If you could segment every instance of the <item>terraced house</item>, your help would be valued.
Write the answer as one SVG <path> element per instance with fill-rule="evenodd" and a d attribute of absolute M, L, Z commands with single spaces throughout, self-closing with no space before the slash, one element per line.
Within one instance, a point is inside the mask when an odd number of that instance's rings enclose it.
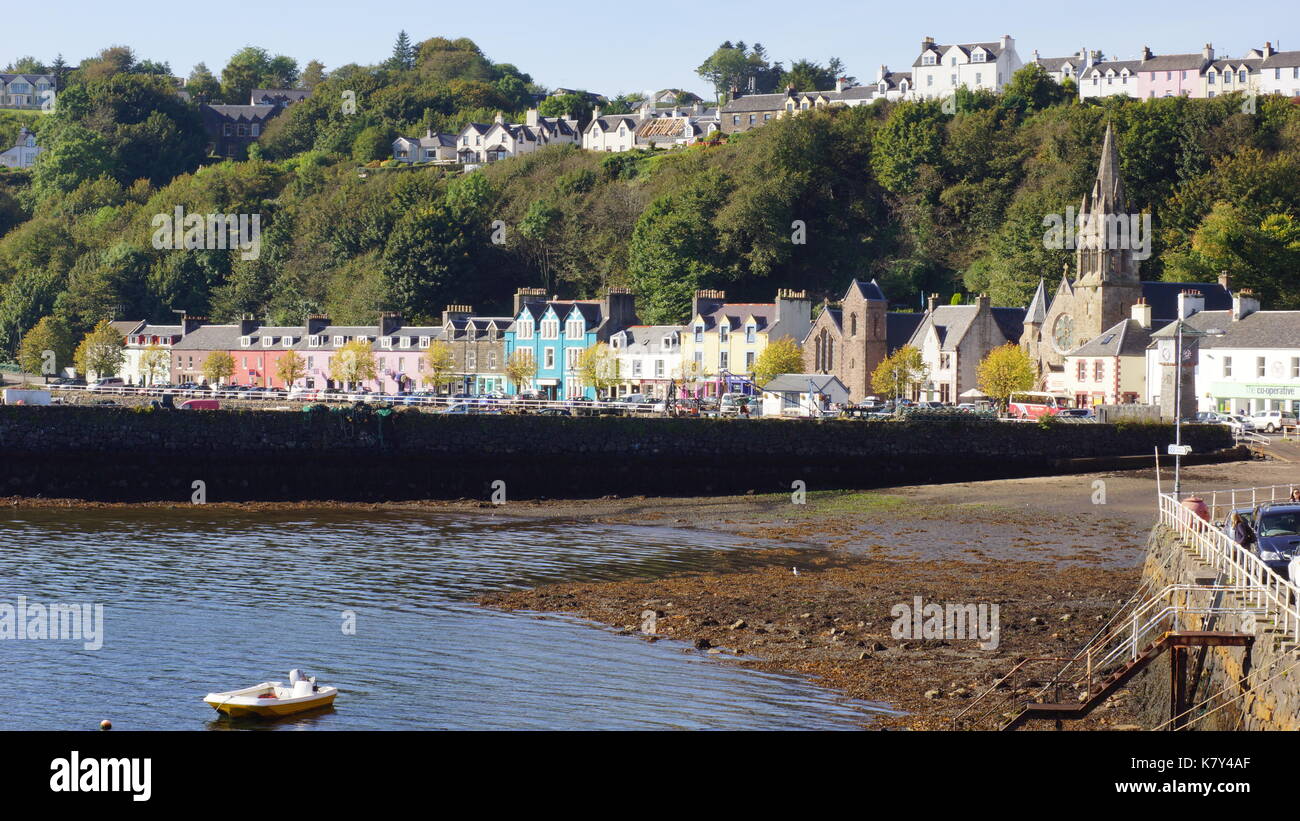
<path fill-rule="evenodd" d="M 515 314 L 513 325 L 506 331 L 505 354 L 507 358 L 520 351 L 532 359 L 536 367 L 535 375 L 527 386 L 506 383 L 510 392 L 533 388 L 551 399 L 596 398 L 595 388 L 584 383 L 578 371 L 580 356 L 599 342 L 607 343 L 614 334 L 638 323 L 633 295 L 626 289 L 611 288 L 602 300 L 560 300 L 556 296 L 547 301 L 544 291 L 537 289 L 518 289 L 514 299 Z"/>
<path fill-rule="evenodd" d="M 706 396 L 733 391 L 744 391 L 748 386 L 758 357 L 770 342 L 785 338 L 800 342 L 807 336 L 811 323 L 811 302 L 806 292 L 782 289 L 773 303 L 728 303 L 724 290 L 696 290 L 692 306 L 692 317 L 681 337 L 682 377 L 684 381 L 698 383 Z"/>
<path fill-rule="evenodd" d="M 670 386 L 681 375 L 681 326 L 657 325 L 634 325 L 612 335 L 608 343 L 616 354 L 624 393 L 640 393 L 659 399 L 669 398 Z"/>
<path fill-rule="evenodd" d="M 506 335 L 514 321 L 512 317 L 475 317 L 471 305 L 450 305 L 443 311 L 440 339 L 450 347 L 454 361 L 454 374 L 458 379 L 452 386 L 455 390 L 473 394 L 483 394 L 506 390 L 506 381 L 504 369 L 506 356 L 505 349 Z"/>

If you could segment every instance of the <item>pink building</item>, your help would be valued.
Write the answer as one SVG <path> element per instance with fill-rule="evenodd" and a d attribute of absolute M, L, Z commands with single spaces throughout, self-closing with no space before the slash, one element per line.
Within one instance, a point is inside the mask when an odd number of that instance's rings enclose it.
<path fill-rule="evenodd" d="M 1153 55 L 1149 48 L 1144 47 L 1142 57 L 1137 69 L 1137 99 L 1184 96 L 1191 97 L 1205 97 L 1204 71 L 1214 62 L 1214 50 L 1211 44 L 1205 44 L 1202 53 L 1166 55 Z"/>

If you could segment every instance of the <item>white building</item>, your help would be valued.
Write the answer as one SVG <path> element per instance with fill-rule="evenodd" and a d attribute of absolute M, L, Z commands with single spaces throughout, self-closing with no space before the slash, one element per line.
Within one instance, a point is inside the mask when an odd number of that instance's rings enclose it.
<path fill-rule="evenodd" d="M 37 157 L 44 149 L 37 145 L 35 135 L 24 126 L 20 130 L 14 146 L 0 153 L 0 164 L 13 168 L 30 168 L 35 162 Z"/>
<path fill-rule="evenodd" d="M 1092 62 L 1084 71 L 1079 81 L 1079 94 L 1081 99 L 1121 95 L 1138 98 L 1137 70 L 1141 64 L 1140 60 L 1121 61 L 1117 60 Z"/>
<path fill-rule="evenodd" d="M 118 374 L 128 385 L 143 386 L 168 383 L 172 359 L 171 347 L 183 337 L 182 325 L 153 325 L 141 321 L 125 335 L 122 366 Z"/>
<path fill-rule="evenodd" d="M 1248 56 L 1260 56 L 1257 85 L 1259 94 L 1279 94 L 1292 97 L 1300 97 L 1300 51 L 1290 51 L 1282 52 L 1274 50 L 1271 43 L 1265 43 L 1263 49 L 1253 50 Z"/>
<path fill-rule="evenodd" d="M 883 100 L 895 101 L 901 99 L 909 99 L 912 91 L 912 72 L 891 72 L 886 65 L 881 65 L 878 69 L 875 81 L 868 87 L 872 89 L 871 97 L 866 101 L 872 103 Z"/>
<path fill-rule="evenodd" d="M 1186 325 L 1204 335 L 1197 338 L 1198 359 L 1195 369 L 1195 391 L 1198 409 L 1248 413 L 1266 410 L 1300 411 L 1300 311 L 1263 311 L 1250 291 L 1244 289 L 1233 294 L 1232 310 L 1208 311 L 1198 310 L 1194 295 Z M 1147 383 L 1150 403 L 1159 404 L 1161 380 L 1157 349 L 1153 345 L 1146 353 Z"/>
<path fill-rule="evenodd" d="M 1064 57 L 1041 57 L 1037 50 L 1033 51 L 1031 58 L 1028 62 L 1038 65 L 1059 84 L 1069 79 L 1078 84 L 1080 77 L 1097 57 L 1097 52 L 1081 48 L 1077 53 Z"/>
<path fill-rule="evenodd" d="M 764 417 L 794 416 L 799 417 L 820 416 L 829 411 L 831 405 L 842 405 L 848 402 L 849 390 L 836 376 L 824 374 L 810 374 L 792 373 L 778 375 L 763 386 L 762 409 Z"/>
<path fill-rule="evenodd" d="M 398 137 L 393 143 L 393 159 L 407 163 L 425 162 L 448 163 L 456 163 L 457 135 L 433 132 L 427 129 L 425 137 Z"/>
<path fill-rule="evenodd" d="M 914 97 L 921 99 L 938 99 L 950 96 L 963 86 L 971 90 L 984 89 L 999 94 L 1013 74 L 1023 66 L 1016 52 L 1014 39 L 1009 35 L 1004 35 L 996 42 L 945 45 L 936 44 L 932 37 L 926 37 L 921 44 L 920 53 L 913 64 Z"/>
<path fill-rule="evenodd" d="M 635 325 L 611 335 L 609 344 L 615 352 L 625 393 L 640 393 L 657 398 L 668 398 L 670 383 L 680 373 L 682 361 L 681 342 L 682 326 L 657 326 Z"/>
<path fill-rule="evenodd" d="M 582 148 L 592 151 L 618 152 L 631 150 L 636 147 L 636 131 L 642 123 L 651 117 L 649 106 L 644 106 L 637 114 L 602 114 L 599 108 L 594 109 L 592 119 L 582 134 Z"/>

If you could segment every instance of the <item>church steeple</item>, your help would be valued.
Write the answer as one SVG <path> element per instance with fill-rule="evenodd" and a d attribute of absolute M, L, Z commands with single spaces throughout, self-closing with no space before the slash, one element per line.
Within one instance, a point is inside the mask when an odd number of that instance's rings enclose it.
<path fill-rule="evenodd" d="M 1076 256 L 1077 284 L 1094 285 L 1109 282 L 1138 283 L 1138 265 L 1133 253 L 1136 242 L 1136 222 L 1128 212 L 1128 205 L 1120 172 L 1117 143 L 1112 125 L 1107 123 L 1097 175 L 1091 190 L 1083 196 L 1080 208 Z"/>

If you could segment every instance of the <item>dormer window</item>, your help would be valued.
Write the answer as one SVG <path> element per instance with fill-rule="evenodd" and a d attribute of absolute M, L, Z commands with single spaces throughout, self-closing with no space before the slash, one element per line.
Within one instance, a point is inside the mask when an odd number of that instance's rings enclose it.
<path fill-rule="evenodd" d="M 340 335 L 335 335 L 333 338 L 333 347 L 342 347 L 344 343 L 344 337 Z"/>
<path fill-rule="evenodd" d="M 930 66 L 935 65 L 935 55 L 931 54 L 926 54 L 923 58 L 923 65 L 927 65 Z"/>
<path fill-rule="evenodd" d="M 272 336 L 263 336 L 262 339 L 262 344 L 264 348 L 274 347 L 273 346 L 276 340 L 276 338 Z"/>
<path fill-rule="evenodd" d="M 585 334 L 585 322 L 580 318 L 575 318 L 567 321 L 566 326 L 566 334 L 569 339 L 574 340 L 582 339 Z"/>
<path fill-rule="evenodd" d="M 745 330 L 747 344 L 754 344 L 756 341 L 756 325 L 752 323 L 748 323 Z"/>
<path fill-rule="evenodd" d="M 667 335 L 662 338 L 661 342 L 662 346 L 665 350 L 671 349 L 673 345 L 673 338 L 671 335 Z"/>
<path fill-rule="evenodd" d="M 703 344 L 704 326 L 701 322 L 694 326 L 694 342 L 698 344 Z"/>
<path fill-rule="evenodd" d="M 309 347 L 314 348 L 318 348 L 321 344 L 321 336 L 317 335 L 311 335 L 308 341 Z"/>
<path fill-rule="evenodd" d="M 241 347 L 248 348 L 251 344 L 251 336 L 240 336 L 240 341 Z"/>
<path fill-rule="evenodd" d="M 404 337 L 400 337 L 400 347 L 403 349 L 409 349 L 411 344 L 411 337 L 407 336 L 402 336 Z"/>
<path fill-rule="evenodd" d="M 381 337 L 381 344 L 383 348 L 388 349 L 392 349 L 393 337 L 389 336 Z"/>
<path fill-rule="evenodd" d="M 972 62 L 985 62 L 985 53 L 981 51 L 976 51 L 972 56 Z"/>
<path fill-rule="evenodd" d="M 719 324 L 718 330 L 720 343 L 726 343 L 729 339 L 729 328 L 728 323 L 724 322 Z"/>
<path fill-rule="evenodd" d="M 291 336 L 286 336 L 281 338 L 281 343 L 284 348 L 289 348 L 293 346 L 295 338 Z"/>
<path fill-rule="evenodd" d="M 423 349 L 427 349 L 430 345 L 430 337 L 426 336 L 421 336 L 419 339 L 419 348 Z"/>

